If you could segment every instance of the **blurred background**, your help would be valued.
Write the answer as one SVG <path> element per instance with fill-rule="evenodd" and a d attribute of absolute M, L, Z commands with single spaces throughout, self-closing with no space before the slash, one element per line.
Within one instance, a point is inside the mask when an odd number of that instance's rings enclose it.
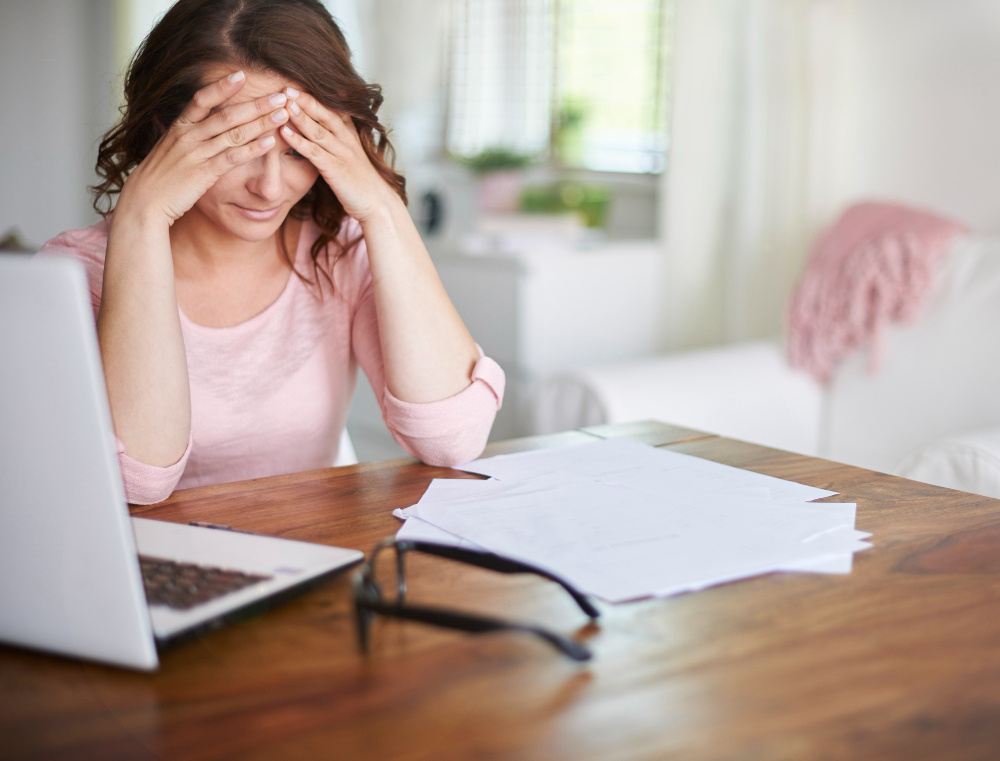
<path fill-rule="evenodd" d="M 1000 76 L 1000 3 L 995 0 L 326 0 L 351 43 L 358 69 L 386 93 L 383 110 L 409 187 L 411 208 L 453 299 L 483 349 L 503 364 L 510 385 L 494 438 L 534 433 L 539 382 L 572 365 L 632 360 L 699 347 L 781 336 L 786 304 L 815 238 L 848 204 L 871 197 L 928 207 L 985 234 L 1000 232 L 1000 208 L 993 189 L 1000 172 L 1000 102 L 993 93 Z M 170 3 L 159 0 L 0 0 L 0 233 L 32 249 L 62 230 L 94 222 L 89 194 L 97 142 L 117 116 L 123 70 L 132 52 Z M 399 453 L 384 432 L 369 390 L 360 390 L 349 428 L 362 460 Z"/>

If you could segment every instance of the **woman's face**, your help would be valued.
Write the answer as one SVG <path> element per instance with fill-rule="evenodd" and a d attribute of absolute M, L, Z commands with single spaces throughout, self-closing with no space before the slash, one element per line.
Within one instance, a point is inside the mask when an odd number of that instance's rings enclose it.
<path fill-rule="evenodd" d="M 309 161 L 292 150 L 277 129 L 269 133 L 276 138 L 275 146 L 264 155 L 223 175 L 201 198 L 192 209 L 221 231 L 245 241 L 263 241 L 274 235 L 292 208 L 310 189 L 318 176 L 318 172 Z M 282 92 L 287 87 L 294 87 L 301 90 L 301 86 L 275 73 L 247 70 L 245 86 L 233 97 L 215 109 Z M 206 68 L 204 83 L 216 81 L 236 70 L 236 66 L 220 64 Z"/>

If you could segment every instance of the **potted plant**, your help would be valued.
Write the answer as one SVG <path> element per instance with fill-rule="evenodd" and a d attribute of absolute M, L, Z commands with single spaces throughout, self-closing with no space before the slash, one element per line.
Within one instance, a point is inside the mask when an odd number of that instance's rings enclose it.
<path fill-rule="evenodd" d="M 488 148 L 472 156 L 458 157 L 459 161 L 470 169 L 477 177 L 477 184 L 479 207 L 483 212 L 510 213 L 517 211 L 523 170 L 532 163 L 534 157 L 530 154 L 520 153 L 505 147 L 498 146 Z"/>

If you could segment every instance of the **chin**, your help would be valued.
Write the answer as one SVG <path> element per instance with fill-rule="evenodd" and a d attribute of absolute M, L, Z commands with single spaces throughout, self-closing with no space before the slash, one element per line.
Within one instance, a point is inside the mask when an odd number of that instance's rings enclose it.
<path fill-rule="evenodd" d="M 259 224 L 251 226 L 245 226 L 238 229 L 231 229 L 231 233 L 236 237 L 247 242 L 261 242 L 272 238 L 280 228 L 281 222 L 277 222 L 279 223 L 266 225 Z"/>

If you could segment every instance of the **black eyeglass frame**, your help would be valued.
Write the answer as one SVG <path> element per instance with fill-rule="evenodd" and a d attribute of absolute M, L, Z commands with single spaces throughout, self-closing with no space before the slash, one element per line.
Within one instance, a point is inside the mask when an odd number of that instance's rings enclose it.
<path fill-rule="evenodd" d="M 397 540 L 391 537 L 382 541 L 373 549 L 369 558 L 353 578 L 355 616 L 361 653 L 368 653 L 370 623 L 374 613 L 474 633 L 497 631 L 521 631 L 540 637 L 565 655 L 577 661 L 587 661 L 593 656 L 586 647 L 569 638 L 533 624 L 495 618 L 435 607 L 409 605 L 405 604 L 406 590 L 405 556 L 407 552 L 416 551 L 507 574 L 520 573 L 531 573 L 550 580 L 560 585 L 591 620 L 598 618 L 600 613 L 584 594 L 563 579 L 541 568 L 490 553 L 414 540 Z M 389 547 L 396 549 L 396 599 L 390 603 L 383 600 L 381 586 L 375 577 L 374 570 L 378 554 Z"/>

